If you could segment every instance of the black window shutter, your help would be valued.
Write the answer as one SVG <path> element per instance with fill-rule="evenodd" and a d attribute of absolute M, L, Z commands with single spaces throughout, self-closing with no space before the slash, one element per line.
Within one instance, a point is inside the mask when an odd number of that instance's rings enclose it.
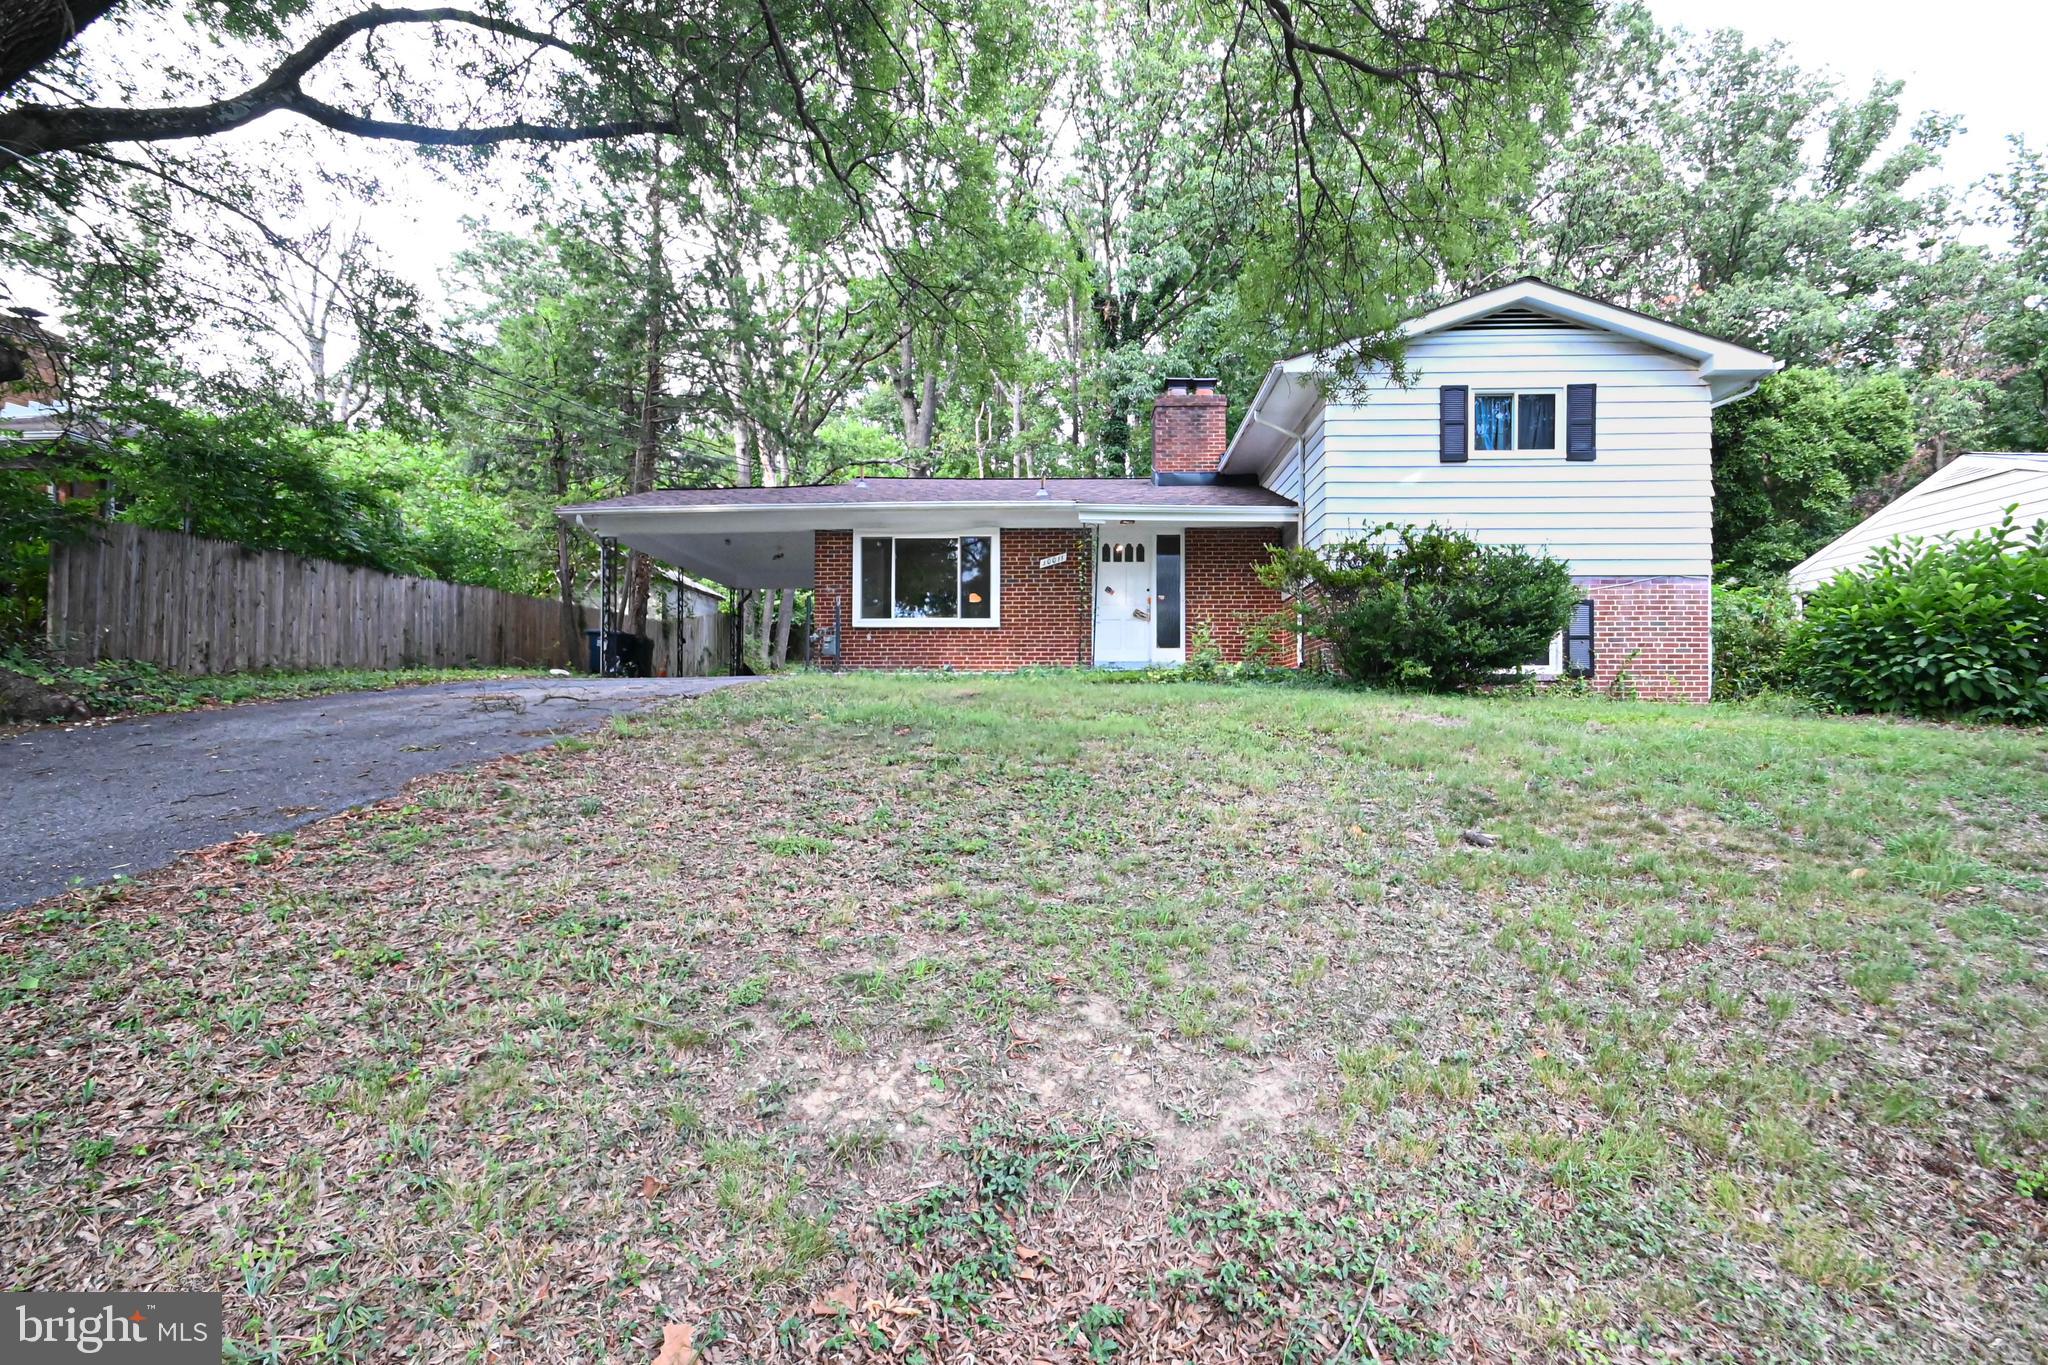
<path fill-rule="evenodd" d="M 1595 645 L 1594 641 L 1595 607 L 1592 600 L 1582 600 L 1575 604 L 1564 637 L 1563 660 L 1565 673 L 1570 676 L 1591 677 L 1595 671 Z"/>
<path fill-rule="evenodd" d="M 1596 459 L 1596 426 L 1597 384 L 1574 384 L 1567 387 L 1567 429 L 1566 458 L 1571 461 L 1588 462 Z"/>
<path fill-rule="evenodd" d="M 1469 386 L 1447 386 L 1440 387 L 1440 462 L 1467 462 L 1469 449 Z"/>

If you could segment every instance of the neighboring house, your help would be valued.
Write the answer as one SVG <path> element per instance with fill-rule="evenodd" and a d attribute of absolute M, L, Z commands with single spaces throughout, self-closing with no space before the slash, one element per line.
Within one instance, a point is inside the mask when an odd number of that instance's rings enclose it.
<path fill-rule="evenodd" d="M 37 473 L 91 465 L 110 442 L 105 423 L 75 412 L 63 394 L 62 370 L 65 343 L 38 323 L 41 313 L 31 308 L 0 309 L 0 376 L 12 376 L 0 383 L 0 470 Z M 57 502 L 90 502 L 100 498 L 99 485 L 93 481 L 52 481 L 47 487 Z"/>
<path fill-rule="evenodd" d="M 2023 529 L 2048 516 L 2048 454 L 1977 452 L 1960 455 L 1789 571 L 1788 584 L 1795 593 L 1807 594 L 1844 570 L 1865 566 L 1878 548 L 1903 538 L 1933 541 L 1964 538 L 1974 532 L 1998 526 L 2012 508 L 2017 524 Z"/>
<path fill-rule="evenodd" d="M 1489 543 L 1537 546 L 1566 561 L 1586 594 L 1572 627 L 1530 671 L 1587 673 L 1604 685 L 1625 674 L 1640 695 L 1705 700 L 1710 686 L 1711 408 L 1746 394 L 1778 365 L 1764 354 L 1527 279 L 1438 309 L 1408 324 L 1404 384 L 1376 371 L 1359 394 L 1333 394 L 1324 360 L 1301 356 L 1272 368 L 1233 437 L 1227 430 L 1225 398 L 1210 379 L 1170 379 L 1153 412 L 1152 479 L 863 479 L 832 486 L 661 491 L 560 509 L 585 528 L 712 579 L 744 587 L 814 587 L 826 658 L 853 667 L 1012 668 L 1037 664 L 1121 667 L 1181 663 L 1197 641 L 1210 641 L 1226 660 L 1242 659 L 1255 626 L 1282 605 L 1254 573 L 1275 544 L 1332 545 L 1390 521 L 1458 527 Z M 1279 642 L 1285 663 L 1300 658 L 1292 638 Z"/>

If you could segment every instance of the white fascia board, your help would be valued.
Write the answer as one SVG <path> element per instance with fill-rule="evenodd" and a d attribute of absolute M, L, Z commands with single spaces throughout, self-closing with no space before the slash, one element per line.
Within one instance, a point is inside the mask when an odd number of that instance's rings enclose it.
<path fill-rule="evenodd" d="M 1233 457 L 1243 453 L 1243 459 L 1263 468 L 1292 449 L 1306 435 L 1321 395 L 1321 374 L 1306 362 L 1315 357 L 1300 357 L 1273 365 L 1218 464 L 1219 471 L 1229 471 Z"/>
<path fill-rule="evenodd" d="M 1081 505 L 1077 508 L 1081 525 L 1111 524 L 1124 521 L 1141 522 L 1161 522 L 1195 526 L 1218 525 L 1292 525 L 1297 514 L 1293 507 L 1227 507 L 1194 505 L 1176 506 L 1148 504 L 1136 506 L 1114 505 Z"/>
<path fill-rule="evenodd" d="M 1699 361 L 1702 375 L 1747 374 L 1758 376 L 1779 370 L 1782 363 L 1759 351 L 1534 281 L 1520 281 L 1440 307 L 1403 325 L 1402 335 L 1412 337 L 1449 328 L 1504 308 L 1522 305 L 1632 338 Z"/>
<path fill-rule="evenodd" d="M 1535 281 L 1517 281 L 1443 306 L 1405 322 L 1398 331 L 1407 340 L 1450 328 L 1510 307 L 1523 306 L 1640 341 L 1697 362 L 1701 376 L 1758 379 L 1782 369 L 1783 363 L 1764 353 Z M 1335 371 L 1342 349 L 1294 356 L 1279 363 L 1289 373 L 1324 373 Z"/>
<path fill-rule="evenodd" d="M 1219 471 L 1229 469 L 1232 458 L 1248 433 L 1257 425 L 1256 416 L 1261 412 L 1275 385 L 1279 381 L 1287 362 L 1281 362 L 1270 366 L 1248 408 L 1246 417 L 1233 434 L 1218 464 Z"/>

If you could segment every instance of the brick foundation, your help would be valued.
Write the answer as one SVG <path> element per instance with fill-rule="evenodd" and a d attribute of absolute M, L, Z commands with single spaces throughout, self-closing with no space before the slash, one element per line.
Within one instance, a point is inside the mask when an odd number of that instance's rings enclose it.
<path fill-rule="evenodd" d="M 858 627 L 851 624 L 857 610 L 852 581 L 853 534 L 849 531 L 816 531 L 816 620 L 822 629 L 842 621 L 841 664 L 848 668 L 1006 670 L 1035 666 L 1084 666 L 1092 660 L 1091 582 L 1084 534 L 1071 529 L 1003 529 L 1000 534 L 999 627 L 919 626 Z M 1041 569 L 1038 561 L 1065 553 L 1066 563 Z"/>
<path fill-rule="evenodd" d="M 1626 674 L 1626 688 L 1642 699 L 1706 702 L 1711 699 L 1711 582 L 1703 576 L 1622 579 L 1592 578 L 1574 580 L 1586 597 L 1594 602 L 1595 685 L 1607 690 Z"/>
<path fill-rule="evenodd" d="M 1206 626 L 1227 663 L 1243 661 L 1249 629 L 1277 613 L 1283 605 L 1279 592 L 1259 582 L 1254 570 L 1269 559 L 1272 548 L 1279 543 L 1279 532 L 1265 528 L 1190 527 L 1186 532 L 1186 644 L 1191 654 L 1199 628 Z M 1266 661 L 1293 667 L 1296 661 L 1294 636 L 1275 637 L 1276 653 Z"/>

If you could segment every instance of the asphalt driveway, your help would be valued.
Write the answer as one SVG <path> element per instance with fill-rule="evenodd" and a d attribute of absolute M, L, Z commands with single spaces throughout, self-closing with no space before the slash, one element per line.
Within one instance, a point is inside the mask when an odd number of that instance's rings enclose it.
<path fill-rule="evenodd" d="M 595 727 L 609 717 L 746 680 L 729 678 L 622 680 L 536 678 L 488 680 L 238 706 L 69 729 L 45 728 L 0 739 L 0 910 L 31 904 L 67 890 L 157 868 L 183 853 L 251 832 L 277 833 L 348 808 L 393 795 L 411 778 L 546 745 L 562 734 Z"/>

